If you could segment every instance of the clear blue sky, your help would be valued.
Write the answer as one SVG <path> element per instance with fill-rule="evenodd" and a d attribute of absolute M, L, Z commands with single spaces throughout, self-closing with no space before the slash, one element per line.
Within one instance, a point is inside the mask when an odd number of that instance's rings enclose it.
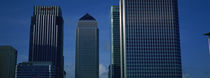
<path fill-rule="evenodd" d="M 64 21 L 64 49 L 65 65 L 65 69 L 67 72 L 67 78 L 74 78 L 75 50 L 75 32 L 77 24 L 79 18 L 83 16 L 84 14 L 89 13 L 97 19 L 99 27 L 100 37 L 100 78 L 106 78 L 107 72 L 107 67 L 110 62 L 110 5 L 118 5 L 119 0 L 1 0 L 0 5 L 0 45 L 10 45 L 18 50 L 18 62 L 28 61 L 29 36 L 29 30 L 31 18 L 33 11 L 33 5 L 60 5 L 62 9 Z M 203 34 L 210 31 L 210 0 L 179 0 L 179 15 L 181 40 L 182 60 L 183 72 L 184 78 L 210 78 L 210 56 L 208 50 L 208 43 L 207 38 Z"/>

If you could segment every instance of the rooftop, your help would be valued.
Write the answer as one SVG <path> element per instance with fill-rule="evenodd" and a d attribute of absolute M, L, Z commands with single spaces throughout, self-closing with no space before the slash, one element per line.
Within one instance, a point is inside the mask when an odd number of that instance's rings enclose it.
<path fill-rule="evenodd" d="M 87 12 L 87 14 L 80 18 L 80 20 L 97 20 L 89 14 Z"/>

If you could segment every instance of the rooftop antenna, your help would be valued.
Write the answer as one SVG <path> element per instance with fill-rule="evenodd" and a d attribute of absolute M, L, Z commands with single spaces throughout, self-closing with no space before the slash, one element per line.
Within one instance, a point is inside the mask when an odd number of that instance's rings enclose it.
<path fill-rule="evenodd" d="M 204 35 L 208 36 L 208 40 L 209 46 L 209 54 L 210 52 L 210 32 L 205 34 Z"/>

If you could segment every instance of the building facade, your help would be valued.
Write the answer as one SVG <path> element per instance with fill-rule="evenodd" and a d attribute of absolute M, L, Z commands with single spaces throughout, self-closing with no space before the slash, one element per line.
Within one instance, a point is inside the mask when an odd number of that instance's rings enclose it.
<path fill-rule="evenodd" d="M 120 15 L 119 10 L 119 6 L 112 6 L 111 9 L 111 40 L 112 48 L 111 57 L 112 71 L 111 69 L 112 73 L 112 75 L 111 73 L 112 78 L 121 78 L 120 71 L 121 71 L 120 68 L 120 60 L 121 62 L 120 57 L 120 17 L 119 17 Z"/>
<path fill-rule="evenodd" d="M 112 78 L 112 65 L 109 65 L 108 70 L 108 78 Z"/>
<path fill-rule="evenodd" d="M 177 0 L 120 0 L 120 33 L 121 42 L 120 40 L 121 50 L 121 74 L 122 78 L 182 78 L 182 69 L 181 64 L 180 45 L 179 27 L 178 18 L 178 9 Z"/>
<path fill-rule="evenodd" d="M 33 15 L 31 19 L 30 38 L 29 57 L 29 61 L 32 62 L 52 62 L 52 64 L 56 66 L 57 74 L 56 73 L 57 78 L 63 78 L 64 65 L 63 60 L 64 62 L 63 51 L 63 21 L 61 9 L 59 6 L 35 6 Z"/>
<path fill-rule="evenodd" d="M 17 58 L 17 53 L 16 49 L 12 48 L 14 47 L 8 46 L 0 46 L 0 78 L 15 78 L 15 73 Z"/>
<path fill-rule="evenodd" d="M 56 78 L 56 66 L 49 62 L 22 62 L 24 63 L 20 63 L 17 65 L 16 78 Z"/>
<path fill-rule="evenodd" d="M 81 18 L 80 19 L 78 23 L 77 29 L 76 32 L 76 63 L 75 78 L 99 78 L 99 38 L 97 22 L 93 17 L 88 14 L 87 14 Z"/>

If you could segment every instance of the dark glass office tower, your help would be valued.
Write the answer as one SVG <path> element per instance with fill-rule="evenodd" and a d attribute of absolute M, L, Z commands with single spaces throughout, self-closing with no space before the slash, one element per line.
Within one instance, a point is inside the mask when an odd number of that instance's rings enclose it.
<path fill-rule="evenodd" d="M 76 63 L 75 78 L 99 78 L 99 41 L 98 30 L 99 32 L 97 25 L 97 21 L 93 17 L 88 14 L 87 14 L 81 18 L 80 19 L 78 23 L 77 29 L 76 32 Z"/>
<path fill-rule="evenodd" d="M 22 62 L 24 63 L 20 63 L 17 65 L 16 78 L 56 78 L 56 66 L 52 65 L 52 63 L 48 62 Z"/>
<path fill-rule="evenodd" d="M 108 70 L 108 78 L 112 78 L 112 65 L 109 65 Z"/>
<path fill-rule="evenodd" d="M 0 46 L 0 78 L 15 78 L 16 63 L 17 61 L 17 50 L 14 48 L 10 46 Z"/>
<path fill-rule="evenodd" d="M 64 66 L 63 59 L 64 61 L 63 52 L 63 20 L 61 10 L 62 9 L 58 6 L 35 6 L 34 8 L 34 12 L 31 21 L 30 36 L 30 40 L 29 57 L 29 61 L 34 62 L 52 62 L 52 64 L 56 66 L 57 73 L 56 76 L 58 78 L 63 78 L 63 72 L 64 68 L 62 67 Z"/>
<path fill-rule="evenodd" d="M 120 73 L 121 69 L 120 71 L 120 19 L 119 14 L 120 16 L 119 10 L 119 6 L 112 6 L 111 9 L 111 42 L 112 46 L 111 61 L 112 65 L 111 70 L 112 68 L 111 72 L 112 71 L 111 77 L 114 78 L 121 78 L 120 75 L 121 77 Z"/>
<path fill-rule="evenodd" d="M 179 30 L 178 15 L 177 0 L 120 0 L 120 17 L 121 49 L 121 56 L 122 74 L 122 78 L 182 78 L 181 58 L 180 51 L 180 43 Z"/>

